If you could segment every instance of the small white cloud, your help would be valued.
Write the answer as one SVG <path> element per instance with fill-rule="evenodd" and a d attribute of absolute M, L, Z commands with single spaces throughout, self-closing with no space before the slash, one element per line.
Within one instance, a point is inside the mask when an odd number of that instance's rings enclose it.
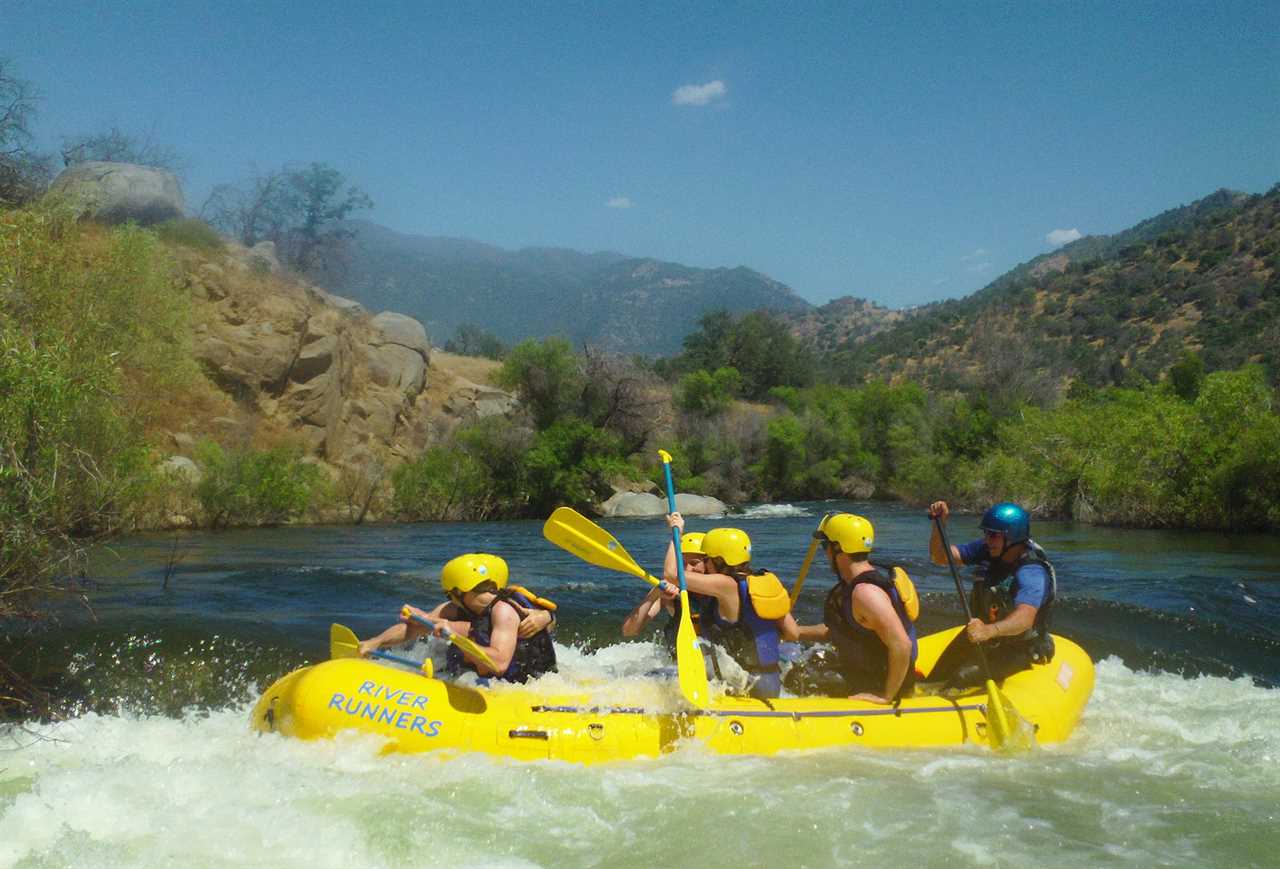
<path fill-rule="evenodd" d="M 960 258 L 962 262 L 970 261 L 980 259 L 989 255 L 989 251 L 984 248 L 979 248 L 969 254 L 965 255 Z"/>
<path fill-rule="evenodd" d="M 1056 229 L 1048 233 L 1045 237 L 1046 242 L 1051 246 L 1056 248 L 1079 239 L 1083 237 L 1082 233 L 1076 228 L 1070 229 Z"/>
<path fill-rule="evenodd" d="M 634 203 L 629 197 L 623 196 L 616 196 L 609 199 L 606 203 L 607 207 L 615 209 L 628 209 L 634 207 Z"/>
<path fill-rule="evenodd" d="M 722 80 L 715 80 L 704 84 L 689 84 L 678 87 L 672 94 L 672 104 L 677 105 L 703 106 L 722 98 L 727 94 L 727 87 Z"/>
<path fill-rule="evenodd" d="M 966 271 L 970 273 L 979 273 L 984 272 L 991 268 L 992 263 L 988 261 L 982 261 L 984 262 L 975 263 L 966 267 Z"/>

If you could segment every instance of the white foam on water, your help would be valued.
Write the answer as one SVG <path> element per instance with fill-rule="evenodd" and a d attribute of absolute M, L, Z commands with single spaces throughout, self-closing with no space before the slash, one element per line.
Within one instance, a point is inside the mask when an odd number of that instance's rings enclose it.
<path fill-rule="evenodd" d="M 790 504 L 762 504 L 748 507 L 740 513 L 733 514 L 732 518 L 746 520 L 769 519 L 810 516 L 815 515 L 811 510 Z"/>
<path fill-rule="evenodd" d="M 1067 743 L 1006 757 L 976 746 L 947 751 L 824 750 L 767 757 L 720 757 L 693 743 L 665 757 L 587 767 L 557 762 L 524 764 L 488 756 L 379 755 L 379 739 L 351 734 L 330 741 L 304 742 L 249 731 L 247 706 L 175 718 L 87 715 L 68 722 L 7 730 L 0 756 L 0 866 L 160 866 L 389 867 L 421 862 L 454 866 L 711 866 L 954 865 L 1269 864 L 1279 852 L 1280 693 L 1237 680 L 1137 673 L 1110 659 L 1099 663 L 1097 690 L 1078 731 Z M 652 643 L 621 643 L 592 651 L 558 647 L 564 674 L 537 681 L 535 688 L 551 691 L 554 677 L 580 689 L 617 680 L 626 691 L 667 690 L 642 687 L 647 668 L 666 665 L 665 652 Z"/>

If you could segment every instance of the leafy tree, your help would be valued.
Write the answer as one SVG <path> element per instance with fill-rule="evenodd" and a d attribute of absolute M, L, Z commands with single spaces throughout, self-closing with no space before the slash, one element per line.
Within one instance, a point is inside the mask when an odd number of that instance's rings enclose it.
<path fill-rule="evenodd" d="M 506 345 L 493 334 L 474 324 L 466 323 L 458 327 L 453 338 L 447 341 L 444 348 L 446 352 L 467 356 L 483 357 L 501 361 L 507 351 Z"/>
<path fill-rule="evenodd" d="M 326 164 L 313 163 L 301 168 L 286 168 L 254 177 L 243 186 L 221 185 L 214 189 L 202 208 L 202 217 L 248 246 L 266 240 L 274 243 L 283 261 L 298 272 L 311 277 L 340 271 L 346 241 L 354 234 L 340 223 L 356 211 L 371 208 L 373 203 L 364 192 L 353 186 L 345 186 L 344 175 Z"/>
<path fill-rule="evenodd" d="M 1205 365 L 1199 354 L 1193 351 L 1186 351 L 1181 359 L 1175 364 L 1169 368 L 1168 375 L 1169 381 L 1175 393 L 1185 401 L 1194 401 L 1198 395 L 1205 377 Z"/>
<path fill-rule="evenodd" d="M 558 506 L 564 504 L 585 509 L 611 493 L 609 482 L 616 477 L 629 474 L 630 468 L 620 455 L 620 442 L 616 435 L 579 419 L 563 419 L 539 433 L 533 446 L 524 457 L 530 510 L 534 516 L 545 515 Z"/>
<path fill-rule="evenodd" d="M 728 409 L 741 387 L 742 378 L 736 368 L 722 366 L 713 373 L 700 369 L 682 377 L 676 387 L 674 395 L 676 405 L 680 410 L 699 417 L 710 418 L 720 415 Z"/>
<path fill-rule="evenodd" d="M 108 129 L 96 133 L 64 138 L 61 153 L 63 164 L 69 167 L 83 162 L 100 161 L 128 163 L 165 169 L 181 173 L 186 164 L 174 148 L 153 142 L 153 132 L 141 137 L 127 132 L 114 125 Z"/>
<path fill-rule="evenodd" d="M 39 93 L 31 83 L 17 76 L 10 61 L 0 56 L 0 206 L 20 205 L 33 199 L 45 189 L 51 176 L 51 160 L 31 149 L 32 136 L 30 126 L 35 116 Z"/>
<path fill-rule="evenodd" d="M 526 339 L 511 350 L 495 378 L 499 386 L 516 391 L 522 402 L 529 410 L 538 429 L 547 429 L 563 416 L 577 413 L 585 384 L 580 362 L 568 340 L 559 336 L 542 340 Z"/>
<path fill-rule="evenodd" d="M 740 373 L 742 397 L 752 400 L 764 399 L 772 388 L 783 386 L 808 386 L 814 382 L 817 363 L 814 353 L 792 335 L 785 321 L 766 311 L 756 311 L 735 317 L 721 310 L 707 313 L 699 320 L 699 328 L 684 338 L 685 351 L 671 365 L 676 371 L 689 372 L 699 370 L 716 371 L 722 368 L 734 368 Z"/>

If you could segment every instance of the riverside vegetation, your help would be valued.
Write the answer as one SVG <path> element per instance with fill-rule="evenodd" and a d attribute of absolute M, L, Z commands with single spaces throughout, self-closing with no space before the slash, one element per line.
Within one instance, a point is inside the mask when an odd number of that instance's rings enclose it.
<path fill-rule="evenodd" d="M 1021 499 L 1038 514 L 1130 525 L 1238 530 L 1280 528 L 1280 424 L 1269 358 L 1207 373 L 1205 359 L 1229 359 L 1216 345 L 1187 351 L 1160 373 L 1123 369 L 1121 382 L 1095 386 L 1078 376 L 1064 394 L 1051 388 L 1024 397 L 1025 380 L 980 379 L 966 388 L 925 387 L 906 380 L 834 383 L 832 362 L 795 337 L 780 317 L 759 312 L 744 315 L 707 314 L 685 340 L 683 354 L 657 362 L 574 348 L 565 338 L 528 339 L 506 352 L 493 380 L 522 400 L 517 413 L 454 427 L 369 489 L 376 514 L 405 520 L 540 516 L 561 503 L 588 509 L 611 493 L 615 483 L 652 479 L 655 446 L 671 449 L 682 488 L 734 501 L 867 496 L 921 501 L 940 496 L 975 505 L 1001 498 Z M 46 207 L 4 211 L 0 226 L 0 589 L 3 614 L 21 613 L 57 577 L 73 576 L 80 541 L 158 524 L 176 506 L 211 528 L 333 517 L 341 486 L 308 460 L 301 443 L 249 444 L 208 439 L 195 450 L 204 475 L 198 483 L 162 470 L 154 433 L 216 389 L 190 354 L 191 310 L 174 252 L 181 247 L 215 249 L 224 242 L 200 221 L 179 221 L 153 229 L 99 227 Z M 1255 294 L 1268 302 L 1275 289 L 1275 265 L 1268 261 Z M 474 328 L 468 342 L 491 353 L 497 345 Z M 1256 240 L 1274 260 L 1273 234 Z"/>

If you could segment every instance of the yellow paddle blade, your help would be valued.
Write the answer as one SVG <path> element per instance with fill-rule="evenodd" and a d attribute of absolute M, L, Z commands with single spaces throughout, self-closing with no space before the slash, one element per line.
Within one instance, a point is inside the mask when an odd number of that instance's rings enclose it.
<path fill-rule="evenodd" d="M 342 625 L 333 623 L 330 630 L 330 658 L 349 658 L 358 656 L 359 641 L 355 633 L 350 629 Z"/>
<path fill-rule="evenodd" d="M 465 654 L 494 672 L 497 672 L 496 664 L 482 648 L 469 638 L 457 634 L 450 630 L 445 630 L 445 637 Z"/>
<path fill-rule="evenodd" d="M 986 687 L 988 693 L 987 714 L 988 741 L 994 750 L 1012 752 L 1029 750 L 1034 743 L 1034 725 L 1022 718 L 1010 701 L 1000 693 L 993 680 L 987 680 Z"/>
<path fill-rule="evenodd" d="M 681 591 L 681 610 L 676 639 L 676 652 L 679 683 L 681 691 L 687 702 L 696 707 L 704 707 L 709 699 L 709 689 L 703 653 L 697 641 L 697 636 L 692 624 L 688 591 Z"/>
<path fill-rule="evenodd" d="M 569 507 L 559 507 L 551 514 L 544 524 L 543 533 L 547 540 L 595 566 L 630 574 L 645 579 L 653 585 L 658 584 L 658 580 L 652 577 L 633 559 L 613 536 L 586 517 Z"/>

